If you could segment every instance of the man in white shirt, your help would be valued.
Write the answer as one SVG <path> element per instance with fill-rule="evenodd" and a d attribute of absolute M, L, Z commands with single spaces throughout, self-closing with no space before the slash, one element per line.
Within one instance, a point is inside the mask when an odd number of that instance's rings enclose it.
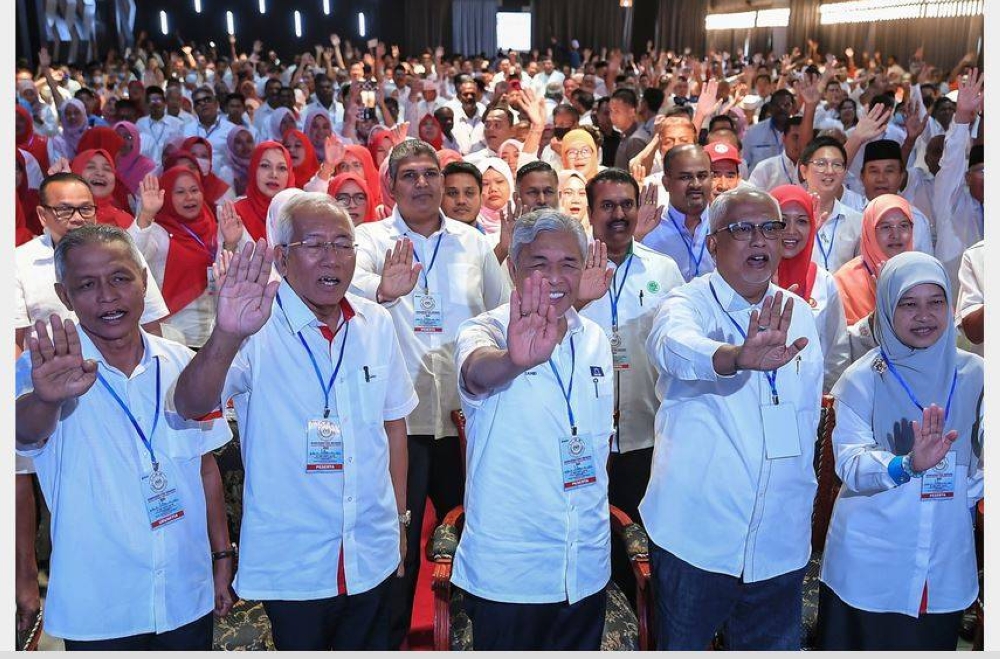
<path fill-rule="evenodd" d="M 283 106 L 280 94 L 282 87 L 282 83 L 280 79 L 276 78 L 267 78 L 263 88 L 265 101 L 254 111 L 253 124 L 258 135 L 264 135 L 268 134 L 268 119 L 271 114 L 278 109 Z"/>
<path fill-rule="evenodd" d="M 779 89 L 772 94 L 768 102 L 771 108 L 771 115 L 769 119 L 752 125 L 747 130 L 743 138 L 743 146 L 742 153 L 747 164 L 747 168 L 752 174 L 757 164 L 767 158 L 779 155 L 783 150 L 782 135 L 785 127 L 791 116 L 795 106 L 794 98 L 791 92 L 785 89 Z"/>
<path fill-rule="evenodd" d="M 977 115 L 983 99 L 983 78 L 974 74 L 960 86 L 955 114 L 945 138 L 944 152 L 940 162 L 940 170 L 935 177 L 933 199 L 937 230 L 935 254 L 948 272 L 954 293 L 958 290 L 958 271 L 964 251 L 984 238 L 984 150 L 981 143 L 968 150 L 971 139 L 970 127 Z"/>
<path fill-rule="evenodd" d="M 190 419 L 232 398 L 237 413 L 246 475 L 240 563 L 234 588 L 243 599 L 263 600 L 278 650 L 389 650 L 389 596 L 393 575 L 401 576 L 408 516 L 405 505 L 407 459 L 405 417 L 418 403 L 387 311 L 369 301 L 346 293 L 355 268 L 354 228 L 346 212 L 324 193 L 302 193 L 283 206 L 275 227 L 276 267 L 283 281 L 269 283 L 271 251 L 263 240 L 244 246 L 220 292 L 217 319 L 212 336 L 178 382 L 177 410 Z"/>
<path fill-rule="evenodd" d="M 211 451 L 227 443 L 232 435 L 224 419 L 186 421 L 171 410 L 168 399 L 178 376 L 193 354 L 186 348 L 142 331 L 139 324 L 148 275 L 127 232 L 108 225 L 87 225 L 64 235 L 55 253 L 56 289 L 63 303 L 78 315 L 80 332 L 73 321 L 51 315 L 51 339 L 44 320 L 38 322 L 16 369 L 16 437 L 18 454 L 33 458 L 51 517 L 52 552 L 45 612 L 45 632 L 65 640 L 67 650 L 211 650 L 214 612 L 225 616 L 233 602 L 229 588 L 233 556 L 226 523 L 221 477 Z"/>
<path fill-rule="evenodd" d="M 660 373 L 656 392 L 661 396 L 651 479 L 640 509 L 649 537 L 656 596 L 658 649 L 703 650 L 719 628 L 725 627 L 727 647 L 733 650 L 791 650 L 800 648 L 802 581 L 810 553 L 811 515 L 816 483 L 813 468 L 814 436 L 819 418 L 824 361 L 810 307 L 804 300 L 770 283 L 780 261 L 781 213 L 775 200 L 759 190 L 741 187 L 719 196 L 711 206 L 712 233 L 707 240 L 718 270 L 673 291 L 658 313 L 645 346 Z"/>
<path fill-rule="evenodd" d="M 151 87 L 146 89 L 146 104 L 149 114 L 138 119 L 136 125 L 140 133 L 142 155 L 151 158 L 159 167 L 162 162 L 162 152 L 167 143 L 183 134 L 184 122 L 180 119 L 166 114 L 165 95 L 162 89 L 158 87 Z"/>
<path fill-rule="evenodd" d="M 443 178 L 433 146 L 412 138 L 396 146 L 390 154 L 388 169 L 396 205 L 390 218 L 357 227 L 358 260 L 351 291 L 384 305 L 392 317 L 407 367 L 421 401 L 407 419 L 409 468 L 407 482 L 407 505 L 414 517 L 407 539 L 406 575 L 392 589 L 390 647 L 399 647 L 408 632 L 420 561 L 420 537 L 427 496 L 433 501 L 438 519 L 463 501 L 461 451 L 451 414 L 459 405 L 454 359 L 455 341 L 459 323 L 503 304 L 509 296 L 509 285 L 486 238 L 475 228 L 442 215 Z"/>
<path fill-rule="evenodd" d="M 664 161 L 663 184 L 669 195 L 668 204 L 658 225 L 641 240 L 644 245 L 673 259 L 680 269 L 686 282 L 715 268 L 712 257 L 706 249 L 709 230 L 708 209 L 712 187 L 711 165 L 709 157 L 701 146 L 692 144 L 677 145 L 665 154 Z"/>
<path fill-rule="evenodd" d="M 902 196 L 925 215 L 931 223 L 932 232 L 936 237 L 936 221 L 933 208 L 933 191 L 935 175 L 940 171 L 940 161 L 943 155 L 945 136 L 941 134 L 930 139 L 924 152 L 922 163 L 909 167 L 907 171 L 906 186 L 902 192 Z"/>
<path fill-rule="evenodd" d="M 768 192 L 781 185 L 798 185 L 797 170 L 797 164 L 803 148 L 809 140 L 802 137 L 811 136 L 812 130 L 802 128 L 802 116 L 796 116 L 788 119 L 783 130 L 783 151 L 779 154 L 760 161 L 750 174 L 748 181 L 752 185 L 764 191 Z"/>
<path fill-rule="evenodd" d="M 561 87 L 566 77 L 561 71 L 557 70 L 551 57 L 545 56 L 541 62 L 542 70 L 535 74 L 531 81 L 531 85 L 536 94 L 540 96 L 544 95 L 547 85 L 553 82 L 558 83 Z"/>
<path fill-rule="evenodd" d="M 478 84 L 472 78 L 465 78 L 458 83 L 456 98 L 449 102 L 446 107 L 450 107 L 454 113 L 454 124 L 453 133 L 461 154 L 464 156 L 485 146 L 483 118 L 487 107 L 479 101 L 480 94 Z"/>
<path fill-rule="evenodd" d="M 656 374 L 644 346 L 657 311 L 669 292 L 685 282 L 676 264 L 670 257 L 658 253 L 634 240 L 634 232 L 642 214 L 650 214 L 658 218 L 663 212 L 653 202 L 650 190 L 640 199 L 638 183 L 624 170 L 610 168 L 598 173 L 587 185 L 589 217 L 595 240 L 607 247 L 607 265 L 615 270 L 608 287 L 601 287 L 602 296 L 592 301 L 580 299 L 576 305 L 582 315 L 600 325 L 611 343 L 615 386 L 615 427 L 608 466 L 609 501 L 639 522 L 638 506 L 648 483 L 653 456 L 654 420 L 659 402 L 655 394 Z M 612 541 L 612 576 L 627 595 L 635 589 L 629 561 L 620 542 Z"/>
<path fill-rule="evenodd" d="M 509 268 L 516 285 L 510 303 L 466 321 L 459 330 L 456 355 L 463 409 L 468 420 L 466 462 L 469 488 L 465 501 L 465 525 L 454 560 L 453 583 L 466 592 L 465 606 L 472 623 L 476 650 L 598 650 L 602 637 L 609 567 L 610 531 L 606 466 L 613 423 L 613 367 L 610 344 L 601 328 L 572 309 L 580 290 L 587 241 L 580 222 L 553 209 L 542 209 L 520 217 L 514 225 Z"/>
<path fill-rule="evenodd" d="M 959 272 L 959 292 L 957 300 L 955 317 L 958 325 L 966 339 L 971 343 L 971 351 L 983 356 L 984 328 L 984 306 L 985 254 L 984 241 L 980 241 L 967 249 L 963 256 Z"/>
<path fill-rule="evenodd" d="M 228 152 L 227 139 L 229 134 L 235 127 L 220 111 L 219 101 L 212 90 L 208 87 L 199 87 L 192 95 L 192 105 L 198 120 L 185 125 L 183 135 L 187 137 L 196 136 L 206 138 L 212 146 L 212 165 L 213 171 L 219 171 L 228 164 L 226 156 Z"/>

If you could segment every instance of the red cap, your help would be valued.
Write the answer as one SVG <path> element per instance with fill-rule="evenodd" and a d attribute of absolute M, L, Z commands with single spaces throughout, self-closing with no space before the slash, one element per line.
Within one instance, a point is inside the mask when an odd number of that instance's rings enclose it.
<path fill-rule="evenodd" d="M 731 145 L 721 142 L 716 142 L 706 145 L 705 149 L 709 155 L 712 163 L 726 160 L 741 164 L 742 162 L 739 152 L 736 148 Z"/>

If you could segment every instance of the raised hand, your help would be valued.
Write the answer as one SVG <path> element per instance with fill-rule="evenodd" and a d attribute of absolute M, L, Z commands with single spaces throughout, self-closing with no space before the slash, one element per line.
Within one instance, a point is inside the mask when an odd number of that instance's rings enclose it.
<path fill-rule="evenodd" d="M 39 320 L 35 324 L 34 336 L 29 336 L 27 342 L 30 353 L 32 370 L 31 377 L 35 396 L 44 403 L 59 404 L 82 395 L 88 391 L 96 380 L 98 365 L 96 361 L 83 359 L 79 336 L 73 321 L 69 320 L 63 322 L 58 315 L 52 314 L 50 318 L 52 334 L 50 339 L 44 321 Z"/>
<path fill-rule="evenodd" d="M 38 56 L 39 60 L 39 65 L 42 71 L 46 71 L 50 67 L 51 63 L 51 58 L 46 47 L 40 49 Z"/>
<path fill-rule="evenodd" d="M 635 180 L 641 185 L 646 176 L 646 168 L 639 159 L 633 159 L 629 164 L 630 173 Z"/>
<path fill-rule="evenodd" d="M 280 285 L 279 281 L 269 282 L 274 256 L 274 252 L 262 237 L 256 244 L 248 243 L 241 252 L 237 252 L 233 255 L 221 285 L 217 284 L 217 298 L 216 327 L 221 331 L 243 338 L 249 337 L 261 329 L 270 316 L 272 303 Z"/>
<path fill-rule="evenodd" d="M 509 200 L 505 206 L 500 210 L 499 217 L 501 223 L 499 244 L 502 248 L 505 255 L 509 249 L 511 243 L 514 225 L 516 221 L 523 213 L 523 205 L 519 198 L 516 202 Z"/>
<path fill-rule="evenodd" d="M 737 355 L 735 362 L 738 370 L 749 370 L 768 371 L 778 369 L 791 361 L 809 343 L 806 337 L 797 338 L 791 345 L 786 345 L 788 329 L 790 325 L 794 304 L 793 299 L 788 299 L 782 309 L 783 294 L 779 291 L 773 296 L 766 296 L 760 310 L 752 312 L 746 338 Z"/>
<path fill-rule="evenodd" d="M 852 134 L 863 143 L 876 138 L 884 132 L 892 116 L 892 110 L 881 103 L 874 106 L 865 116 L 859 119 L 854 129 Z"/>
<path fill-rule="evenodd" d="M 585 264 L 581 277 L 577 302 L 578 308 L 594 300 L 602 298 L 608 291 L 615 271 L 608 266 L 607 247 L 602 241 L 595 239 L 589 247 Z"/>
<path fill-rule="evenodd" d="M 340 39 L 338 35 L 335 33 L 331 33 L 329 39 L 334 48 L 339 47 L 340 43 Z"/>
<path fill-rule="evenodd" d="M 930 118 L 930 113 L 925 113 L 922 119 L 917 106 L 921 103 L 919 95 L 914 95 L 909 105 L 905 121 L 906 137 L 907 141 L 915 141 L 919 136 L 923 134 Z"/>
<path fill-rule="evenodd" d="M 795 81 L 793 86 L 796 94 L 806 105 L 818 105 L 821 99 L 821 93 L 820 84 L 825 83 L 825 77 L 811 83 L 804 81 Z"/>
<path fill-rule="evenodd" d="M 634 235 L 634 239 L 640 241 L 643 239 L 658 226 L 666 206 L 658 205 L 658 186 L 651 184 L 643 188 L 640 198 L 640 205 L 638 211 L 638 219 Z"/>
<path fill-rule="evenodd" d="M 158 178 L 150 171 L 140 182 L 138 196 L 139 208 L 137 214 L 137 221 L 141 229 L 151 225 L 156 215 L 162 208 L 166 193 L 160 187 Z"/>
<path fill-rule="evenodd" d="M 243 236 L 244 228 L 243 222 L 235 209 L 235 203 L 231 200 L 227 200 L 219 207 L 219 224 L 224 242 L 224 247 L 235 250 Z"/>
<path fill-rule="evenodd" d="M 404 121 L 395 125 L 390 129 L 389 136 L 390 143 L 395 147 L 407 139 L 410 122 Z"/>
<path fill-rule="evenodd" d="M 559 326 L 554 307 L 550 303 L 550 285 L 537 270 L 523 282 L 523 291 L 514 290 L 511 295 L 510 308 L 510 316 L 507 333 L 507 345 L 508 355 L 513 365 L 526 370 L 545 362 L 550 358 L 559 340 Z"/>
<path fill-rule="evenodd" d="M 69 173 L 71 170 L 69 161 L 64 157 L 59 157 L 50 167 L 47 173 L 50 176 L 59 173 Z"/>
<path fill-rule="evenodd" d="M 911 422 L 914 435 L 914 442 L 911 454 L 911 467 L 914 471 L 922 472 L 932 468 L 940 462 L 947 454 L 959 433 L 955 430 L 944 432 L 945 411 L 935 403 L 923 409 L 922 423 L 915 420 Z"/>
<path fill-rule="evenodd" d="M 222 250 L 217 260 L 212 265 L 213 276 L 215 283 L 216 291 L 223 286 L 228 272 L 231 266 L 231 262 L 235 252 L 227 250 Z"/>
<path fill-rule="evenodd" d="M 721 105 L 721 101 L 717 99 L 718 89 L 718 81 L 713 78 L 704 84 L 698 99 L 695 110 L 694 116 L 703 119 L 710 117 L 717 109 Z M 696 129 L 701 129 L 701 125 L 696 124 Z"/>
<path fill-rule="evenodd" d="M 412 242 L 407 238 L 402 238 L 386 253 L 381 275 L 381 280 L 376 293 L 376 299 L 381 303 L 390 302 L 410 293 L 415 288 L 423 264 L 414 261 L 414 250 Z"/>
<path fill-rule="evenodd" d="M 328 163 L 334 167 L 342 161 L 346 153 L 346 148 L 335 132 L 331 132 L 331 135 L 326 138 L 324 142 L 324 163 Z"/>
<path fill-rule="evenodd" d="M 970 72 L 967 79 L 959 83 L 958 95 L 954 118 L 957 123 L 966 124 L 971 123 L 980 109 L 983 101 L 983 91 L 984 77 L 979 75 L 978 69 L 973 68 Z"/>

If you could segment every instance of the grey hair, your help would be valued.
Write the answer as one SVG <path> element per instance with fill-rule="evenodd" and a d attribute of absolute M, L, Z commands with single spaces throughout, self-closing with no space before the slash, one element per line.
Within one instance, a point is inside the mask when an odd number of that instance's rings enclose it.
<path fill-rule="evenodd" d="M 520 253 L 524 246 L 534 241 L 539 233 L 547 231 L 562 231 L 571 233 L 578 244 L 582 258 L 586 259 L 588 241 L 582 225 L 579 220 L 551 208 L 542 208 L 526 214 L 517 219 L 514 225 L 509 252 L 512 262 L 516 264 Z"/>
<path fill-rule="evenodd" d="M 732 207 L 740 203 L 758 203 L 770 206 L 776 219 L 782 218 L 779 204 L 771 195 L 764 191 L 750 186 L 739 186 L 717 196 L 709 207 L 709 218 L 711 231 L 716 231 L 731 223 L 730 216 Z"/>
<path fill-rule="evenodd" d="M 144 260 L 130 235 L 124 230 L 116 226 L 99 224 L 87 224 L 66 233 L 59 241 L 54 250 L 54 265 L 57 282 L 62 283 L 64 279 L 67 258 L 71 251 L 84 245 L 99 244 L 110 244 L 116 242 L 124 243 L 127 247 L 130 256 L 139 271 L 146 269 Z"/>
<path fill-rule="evenodd" d="M 425 156 L 429 157 L 440 167 L 436 150 L 428 143 L 422 140 L 409 138 L 394 147 L 391 151 L 388 157 L 388 172 L 391 179 L 394 183 L 400 166 L 403 160 L 414 157 Z"/>
<path fill-rule="evenodd" d="M 349 215 L 331 196 L 324 192 L 304 192 L 296 195 L 283 205 L 275 221 L 274 238 L 276 245 L 286 245 L 290 242 L 293 231 L 292 221 L 296 215 L 302 213 L 331 216 L 344 220 L 350 228 L 352 238 L 354 234 L 354 227 Z"/>

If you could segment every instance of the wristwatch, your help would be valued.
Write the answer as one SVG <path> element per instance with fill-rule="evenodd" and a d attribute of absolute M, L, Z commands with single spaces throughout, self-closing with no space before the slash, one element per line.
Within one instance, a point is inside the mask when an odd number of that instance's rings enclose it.
<path fill-rule="evenodd" d="M 397 518 L 399 523 L 408 528 L 410 524 L 411 520 L 411 511 L 407 509 L 404 513 L 398 514 Z"/>
<path fill-rule="evenodd" d="M 212 556 L 213 562 L 216 561 L 231 557 L 236 558 L 238 554 L 238 549 L 237 545 L 234 541 L 229 549 L 213 552 L 212 551 Z"/>

